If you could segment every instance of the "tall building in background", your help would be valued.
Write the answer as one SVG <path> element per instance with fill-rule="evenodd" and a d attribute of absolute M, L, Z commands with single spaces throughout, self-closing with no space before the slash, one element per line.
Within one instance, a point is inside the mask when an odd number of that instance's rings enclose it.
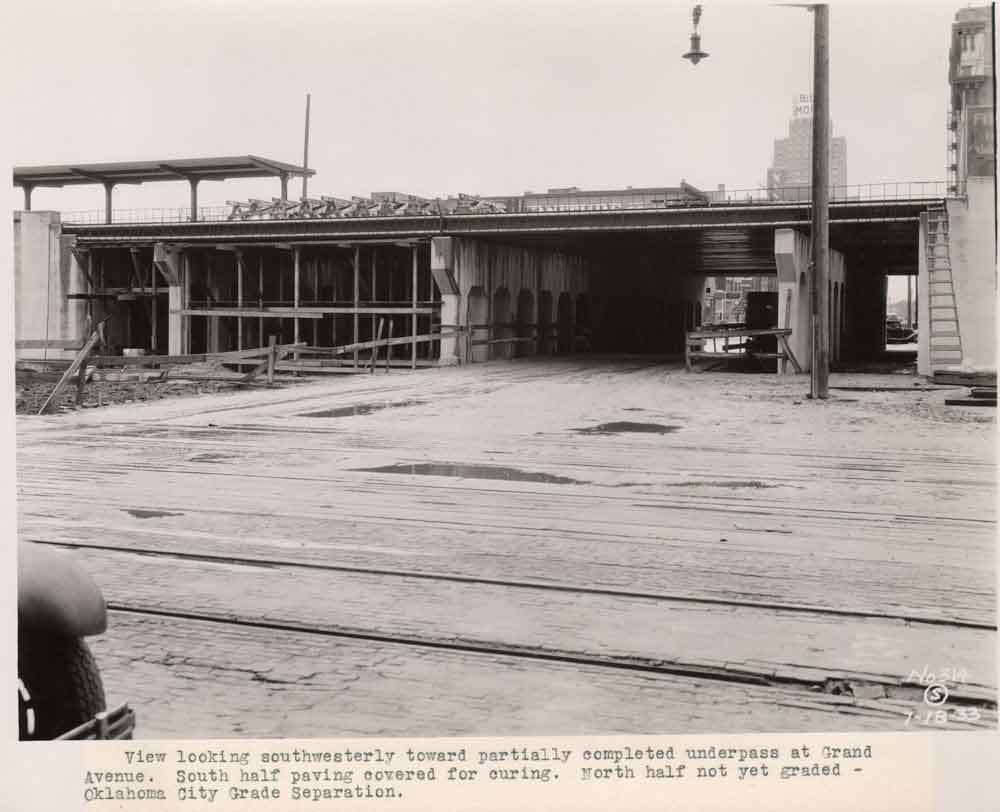
<path fill-rule="evenodd" d="M 775 139 L 773 162 L 767 173 L 767 188 L 771 200 L 809 200 L 812 180 L 812 94 L 803 94 L 795 98 L 793 105 L 793 116 L 789 123 L 788 138 Z M 836 188 L 847 186 L 847 146 L 845 137 L 833 137 L 831 141 L 830 170 L 831 196 L 844 196 L 845 192 Z"/>
<path fill-rule="evenodd" d="M 991 178 L 995 176 L 994 139 L 994 82 L 991 7 L 977 7 L 958 10 L 952 27 L 949 60 L 949 80 L 951 88 L 951 112 L 949 118 L 949 183 L 951 193 L 962 193 L 969 178 Z"/>

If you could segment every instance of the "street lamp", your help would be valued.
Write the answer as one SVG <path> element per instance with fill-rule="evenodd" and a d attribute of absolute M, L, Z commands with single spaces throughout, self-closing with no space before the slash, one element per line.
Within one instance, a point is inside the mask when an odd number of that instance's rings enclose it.
<path fill-rule="evenodd" d="M 697 27 L 702 13 L 702 8 L 700 4 L 694 6 L 692 15 L 694 28 L 690 40 L 690 50 L 681 57 L 690 60 L 693 65 L 697 65 L 703 58 L 707 58 L 709 54 L 701 50 L 700 45 L 700 36 L 697 31 Z"/>
<path fill-rule="evenodd" d="M 812 166 L 812 269 L 810 295 L 812 352 L 810 398 L 828 399 L 829 356 L 829 179 L 830 126 L 829 103 L 829 8 L 827 4 L 789 4 L 780 5 L 809 9 L 814 15 L 814 72 Z M 709 55 L 701 50 L 697 27 L 701 14 L 701 5 L 695 5 L 693 11 L 694 31 L 691 36 L 691 50 L 681 56 L 695 64 Z"/>

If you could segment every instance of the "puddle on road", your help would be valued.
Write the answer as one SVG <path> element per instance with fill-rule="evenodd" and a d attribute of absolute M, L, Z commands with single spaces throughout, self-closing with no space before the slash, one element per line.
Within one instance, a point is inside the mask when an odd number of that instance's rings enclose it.
<path fill-rule="evenodd" d="M 175 516 L 183 516 L 184 512 L 174 512 L 158 510 L 142 509 L 122 509 L 123 512 L 126 512 L 135 517 L 140 519 L 164 517 Z"/>
<path fill-rule="evenodd" d="M 222 454 L 218 453 L 202 453 L 189 458 L 189 462 L 199 462 L 216 463 L 234 459 L 233 455 Z"/>
<path fill-rule="evenodd" d="M 606 435 L 622 433 L 638 433 L 665 434 L 674 432 L 680 429 L 680 426 L 655 423 L 646 423 L 626 421 L 615 421 L 601 424 L 591 427 L 573 429 L 575 432 L 585 434 L 597 434 Z"/>
<path fill-rule="evenodd" d="M 370 468 L 352 469 L 356 471 L 421 475 L 497 480 L 564 484 L 587 484 L 586 482 L 566 477 L 537 472 L 531 472 L 504 466 L 466 464 L 418 463 L 416 464 L 397 464 Z"/>
<path fill-rule="evenodd" d="M 396 408 L 423 405 L 427 401 L 415 400 L 369 404 L 360 404 L 304 413 L 298 416 L 313 417 L 334 418 L 367 415 L 383 409 Z"/>
<path fill-rule="evenodd" d="M 702 487 L 725 488 L 773 488 L 778 486 L 755 480 L 733 480 L 731 481 L 688 481 L 661 483 L 667 487 Z"/>

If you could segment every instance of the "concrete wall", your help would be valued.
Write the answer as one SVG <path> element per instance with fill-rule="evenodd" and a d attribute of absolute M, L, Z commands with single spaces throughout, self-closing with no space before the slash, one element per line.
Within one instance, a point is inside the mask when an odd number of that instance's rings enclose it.
<path fill-rule="evenodd" d="M 58 358 L 75 356 L 74 348 L 83 344 L 87 336 L 86 305 L 82 300 L 69 300 L 66 295 L 86 290 L 82 273 L 71 251 L 73 240 L 62 235 L 59 213 L 50 211 L 15 212 L 14 223 L 15 339 L 18 343 L 17 356 L 23 358 Z"/>
<path fill-rule="evenodd" d="M 558 322 L 558 303 L 561 293 L 568 293 L 573 299 L 589 290 L 589 263 L 583 258 L 544 248 L 501 244 L 467 238 L 449 238 L 450 247 L 435 243 L 432 255 L 432 267 L 436 280 L 447 264 L 458 291 L 451 299 L 443 288 L 442 325 L 456 324 L 464 328 L 471 324 L 483 324 L 484 316 L 492 327 L 489 331 L 482 329 L 475 331 L 474 340 L 485 340 L 488 334 L 493 338 L 514 337 L 516 330 L 512 323 L 517 317 L 519 295 L 523 289 L 531 292 L 533 303 L 532 326 L 547 320 L 555 328 Z M 441 341 L 441 364 L 484 360 L 488 357 L 509 358 L 515 355 L 515 344 L 498 344 L 487 350 L 483 345 L 472 347 L 465 332 L 461 338 Z M 554 328 L 547 342 L 525 342 L 526 347 L 550 352 L 555 349 L 557 336 Z M 508 305 L 501 320 L 508 326 L 498 324 L 498 293 L 506 289 Z M 547 313 L 540 313 L 541 302 L 547 302 Z M 544 292 L 550 293 L 552 297 L 542 297 Z"/>
<path fill-rule="evenodd" d="M 947 200 L 949 227 L 949 252 L 956 298 L 962 347 L 962 368 L 967 370 L 996 371 L 996 321 L 997 287 L 995 205 L 995 186 L 993 178 L 969 178 L 967 185 L 967 200 Z M 921 291 L 927 290 L 927 286 L 921 285 Z M 920 321 L 921 327 L 930 322 Z"/>
<path fill-rule="evenodd" d="M 779 327 L 790 327 L 793 331 L 788 340 L 789 345 L 803 371 L 811 370 L 812 349 L 810 282 L 811 241 L 809 237 L 792 228 L 775 229 L 775 257 L 779 283 Z M 831 249 L 829 266 L 830 286 L 830 310 L 829 331 L 831 360 L 839 358 L 845 323 L 833 310 L 834 302 L 839 303 L 842 298 L 849 302 L 850 296 L 846 284 L 846 261 L 842 253 Z M 786 371 L 791 372 L 793 367 L 789 364 Z"/>
<path fill-rule="evenodd" d="M 810 314 L 808 268 L 810 259 L 810 239 L 797 230 L 785 228 L 775 230 L 775 256 L 778 278 L 779 306 L 779 327 L 792 329 L 792 334 L 788 339 L 789 346 L 804 371 L 808 369 L 811 358 Z M 788 365 L 786 370 L 791 371 L 792 367 Z"/>

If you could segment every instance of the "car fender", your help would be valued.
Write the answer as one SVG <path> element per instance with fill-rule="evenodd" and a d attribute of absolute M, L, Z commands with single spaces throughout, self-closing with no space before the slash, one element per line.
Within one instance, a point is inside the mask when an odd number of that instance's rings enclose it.
<path fill-rule="evenodd" d="M 102 634 L 107 627 L 107 612 L 103 595 L 94 580 L 74 563 L 67 554 L 54 551 L 33 543 L 26 542 L 18 545 L 18 625 L 21 630 L 80 637 Z"/>

